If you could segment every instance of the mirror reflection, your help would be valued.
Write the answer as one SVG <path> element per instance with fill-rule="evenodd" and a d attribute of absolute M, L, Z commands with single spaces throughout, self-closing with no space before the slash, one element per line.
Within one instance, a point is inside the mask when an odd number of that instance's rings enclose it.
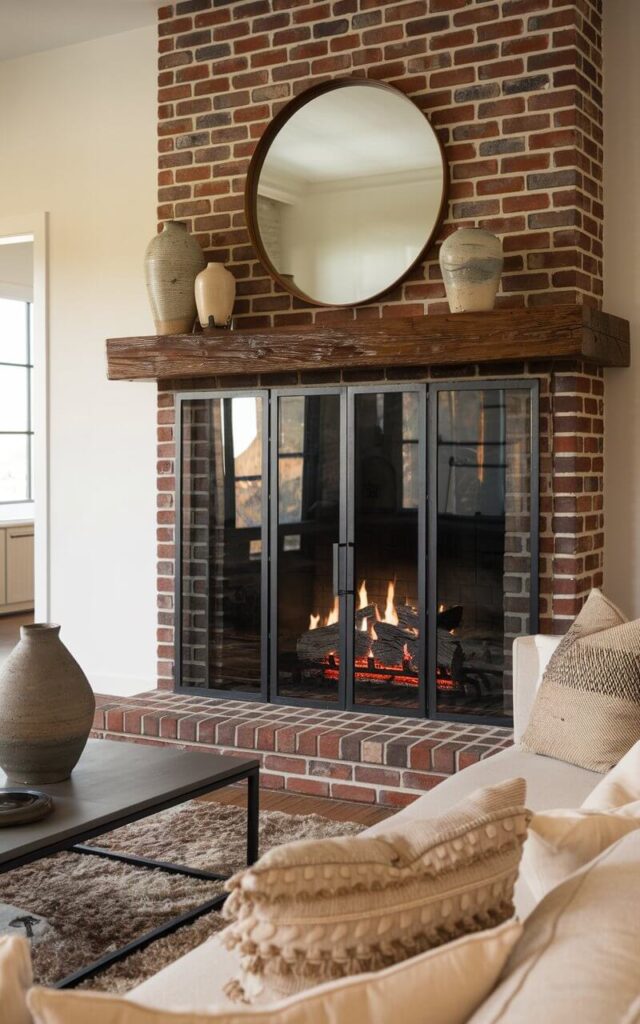
<path fill-rule="evenodd" d="M 249 204 L 249 216 L 256 243 L 283 285 L 309 301 L 325 305 L 348 305 L 367 301 L 397 283 L 418 260 L 438 224 L 443 203 L 445 176 L 442 154 L 437 137 L 423 113 L 402 93 L 381 83 L 348 81 L 314 95 L 274 132 L 268 133 L 255 158 L 262 163 L 255 182 L 250 178 L 253 191 Z"/>

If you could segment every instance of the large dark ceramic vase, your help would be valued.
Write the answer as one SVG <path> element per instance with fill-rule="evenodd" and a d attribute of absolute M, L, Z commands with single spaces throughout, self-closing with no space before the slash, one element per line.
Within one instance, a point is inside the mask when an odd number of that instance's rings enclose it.
<path fill-rule="evenodd" d="M 0 765 L 11 783 L 35 785 L 59 782 L 69 777 L 84 748 L 92 725 L 96 701 L 87 679 L 82 670 L 60 639 L 60 626 L 51 624 L 37 623 L 21 627 L 21 639 L 0 670 Z"/>

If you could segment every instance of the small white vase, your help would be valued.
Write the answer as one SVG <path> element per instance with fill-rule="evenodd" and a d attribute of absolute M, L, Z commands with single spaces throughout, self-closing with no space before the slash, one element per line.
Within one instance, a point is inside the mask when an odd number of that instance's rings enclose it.
<path fill-rule="evenodd" d="M 458 228 L 441 246 L 439 258 L 445 289 L 451 312 L 472 312 L 493 310 L 503 266 L 503 258 L 501 240 L 487 230 L 476 228 Z"/>
<path fill-rule="evenodd" d="M 231 321 L 236 291 L 236 282 L 234 276 L 221 263 L 209 262 L 204 270 L 199 273 L 195 280 L 195 299 L 200 323 L 203 328 L 210 327 L 228 327 Z"/>

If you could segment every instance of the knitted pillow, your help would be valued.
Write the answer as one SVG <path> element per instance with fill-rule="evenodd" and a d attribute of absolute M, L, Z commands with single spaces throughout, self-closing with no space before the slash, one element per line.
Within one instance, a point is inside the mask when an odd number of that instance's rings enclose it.
<path fill-rule="evenodd" d="M 596 772 L 607 772 L 640 738 L 640 619 L 628 623 L 618 610 L 597 590 L 593 590 L 579 615 L 551 658 L 536 696 L 527 728 L 522 739 L 522 747 L 526 750 L 556 758 Z"/>
<path fill-rule="evenodd" d="M 479 790 L 438 819 L 408 820 L 376 834 L 288 843 L 269 852 L 254 865 L 228 881 L 230 894 L 223 914 L 234 922 L 219 936 L 225 945 L 241 954 L 242 975 L 226 987 L 228 997 L 248 1000 L 283 997 L 335 978 L 367 971 L 375 971 L 472 932 L 497 925 L 513 916 L 513 890 L 530 813 L 523 808 L 527 784 L 519 778 Z"/>

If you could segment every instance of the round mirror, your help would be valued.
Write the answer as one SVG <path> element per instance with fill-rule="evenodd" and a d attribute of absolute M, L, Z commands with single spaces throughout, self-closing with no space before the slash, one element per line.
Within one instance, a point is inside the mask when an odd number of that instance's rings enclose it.
<path fill-rule="evenodd" d="M 441 145 L 426 117 L 406 95 L 385 83 L 358 79 L 336 79 L 308 89 L 285 106 L 269 125 L 252 158 L 247 180 L 246 213 L 251 239 L 268 271 L 287 290 L 307 302 L 327 306 L 350 306 L 374 299 L 400 282 L 421 258 L 431 242 L 445 208 L 447 173 Z"/>

